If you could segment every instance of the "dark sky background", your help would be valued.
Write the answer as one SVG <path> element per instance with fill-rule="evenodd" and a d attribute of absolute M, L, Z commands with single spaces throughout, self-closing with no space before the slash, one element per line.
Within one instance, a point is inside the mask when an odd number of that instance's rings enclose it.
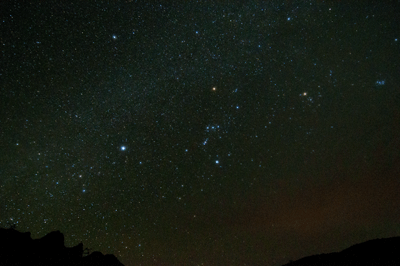
<path fill-rule="evenodd" d="M 313 254 L 338 251 L 366 240 L 400 235 L 400 49 L 399 1 L 380 1 L 376 4 L 365 1 L 252 1 L 241 3 L 232 1 L 119 1 L 78 1 L 69 4 L 63 1 L 2 1 L 0 5 L 0 85 L 0 227 L 15 222 L 19 231 L 31 231 L 33 238 L 39 238 L 54 230 L 60 230 L 65 236 L 66 247 L 82 243 L 93 250 L 115 254 L 124 265 L 278 265 Z"/>

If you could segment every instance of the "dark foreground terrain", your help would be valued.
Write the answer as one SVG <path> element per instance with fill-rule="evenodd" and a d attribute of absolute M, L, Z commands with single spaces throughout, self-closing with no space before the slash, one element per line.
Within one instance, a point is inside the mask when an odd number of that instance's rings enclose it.
<path fill-rule="evenodd" d="M 110 254 L 104 255 L 97 251 L 90 253 L 86 248 L 84 251 L 82 243 L 70 248 L 64 246 L 64 235 L 59 231 L 54 231 L 39 239 L 32 239 L 30 232 L 23 233 L 18 231 L 12 227 L 8 229 L 0 228 L 0 266 L 5 266 L 28 265 L 32 266 L 39 265 L 43 266 L 57 265 L 61 266 L 66 265 L 90 266 L 94 265 L 99 266 L 124 266 L 115 256 Z M 392 237 L 394 238 L 378 239 L 372 240 L 359 244 L 355 245 L 340 252 L 325 254 L 314 255 L 297 260 L 284 265 L 285 266 L 295 266 L 344 265 L 377 265 L 381 266 L 392 265 L 400 265 L 400 237 Z"/>
<path fill-rule="evenodd" d="M 340 252 L 315 255 L 303 258 L 284 265 L 285 266 L 318 266 L 316 265 L 332 266 L 354 265 L 373 266 L 400 265 L 400 237 L 392 237 L 394 238 L 378 239 L 372 240 L 352 246 Z"/>
<path fill-rule="evenodd" d="M 0 266 L 4 266 L 29 265 L 33 266 L 38 265 L 44 266 L 57 265 L 61 266 L 66 265 L 91 266 L 93 265 L 102 266 L 124 266 L 114 255 L 109 254 L 105 255 L 99 252 L 93 252 L 89 254 L 88 250 L 84 250 L 82 243 L 70 248 L 64 246 L 64 235 L 59 231 L 54 231 L 39 239 L 32 239 L 30 232 L 23 233 L 18 231 L 12 227 L 8 229 L 0 228 Z"/>

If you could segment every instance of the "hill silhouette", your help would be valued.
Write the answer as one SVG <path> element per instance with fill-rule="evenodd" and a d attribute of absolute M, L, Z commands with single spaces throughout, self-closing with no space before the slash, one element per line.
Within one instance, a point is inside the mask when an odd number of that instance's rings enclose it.
<path fill-rule="evenodd" d="M 13 225 L 9 229 L 0 228 L 0 266 L 20 266 L 29 265 L 34 266 L 38 265 L 45 266 L 55 266 L 53 265 L 66 266 L 74 265 L 83 266 L 124 266 L 115 256 L 110 254 L 104 255 L 100 252 L 95 251 L 89 254 L 89 249 L 83 249 L 83 244 L 81 243 L 73 247 L 65 247 L 64 242 L 64 235 L 59 231 L 53 231 L 39 239 L 32 239 L 30 231 L 25 233 L 17 231 Z"/>
<path fill-rule="evenodd" d="M 81 243 L 73 247 L 65 247 L 64 242 L 64 235 L 59 231 L 53 231 L 39 239 L 32 239 L 30 232 L 20 232 L 13 226 L 7 229 L 0 227 L 0 266 L 22 266 L 26 265 L 35 266 L 51 266 L 55 265 L 64 266 L 124 266 L 113 254 L 104 255 L 97 251 L 90 253 L 88 249 L 83 250 L 83 244 Z M 393 238 L 377 239 L 354 245 L 340 252 L 324 254 L 314 255 L 290 262 L 282 266 L 320 266 L 370 265 L 389 266 L 400 265 L 400 237 L 391 237 Z"/>
<path fill-rule="evenodd" d="M 284 265 L 282 266 L 321 266 L 319 265 L 330 266 L 362 265 L 364 266 L 368 265 L 373 266 L 377 265 L 384 266 L 400 265 L 400 237 L 391 237 L 393 238 L 375 239 L 354 245 L 340 252 L 336 252 L 332 253 L 315 255 L 303 258 Z"/>

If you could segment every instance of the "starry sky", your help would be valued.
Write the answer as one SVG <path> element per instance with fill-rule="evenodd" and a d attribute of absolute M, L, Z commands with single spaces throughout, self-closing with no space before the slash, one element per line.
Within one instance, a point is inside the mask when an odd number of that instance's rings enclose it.
<path fill-rule="evenodd" d="M 18 230 L 31 232 L 33 238 L 39 238 L 54 230 L 60 230 L 65 236 L 66 247 L 83 242 L 85 248 L 115 254 L 124 265 L 280 265 L 312 254 L 338 251 L 366 240 L 400 235 L 400 67 L 399 62 L 400 46 L 399 1 L 390 2 L 293 0 L 267 1 L 92 1 L 2 1 L 0 5 L 0 86 L 0 227 L 14 222 Z"/>

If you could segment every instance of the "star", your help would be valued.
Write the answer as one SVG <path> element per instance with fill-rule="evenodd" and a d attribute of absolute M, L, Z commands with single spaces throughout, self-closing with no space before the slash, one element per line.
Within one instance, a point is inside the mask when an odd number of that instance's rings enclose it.
<path fill-rule="evenodd" d="M 121 146 L 120 149 L 121 151 L 125 151 L 126 150 L 126 146 Z"/>

